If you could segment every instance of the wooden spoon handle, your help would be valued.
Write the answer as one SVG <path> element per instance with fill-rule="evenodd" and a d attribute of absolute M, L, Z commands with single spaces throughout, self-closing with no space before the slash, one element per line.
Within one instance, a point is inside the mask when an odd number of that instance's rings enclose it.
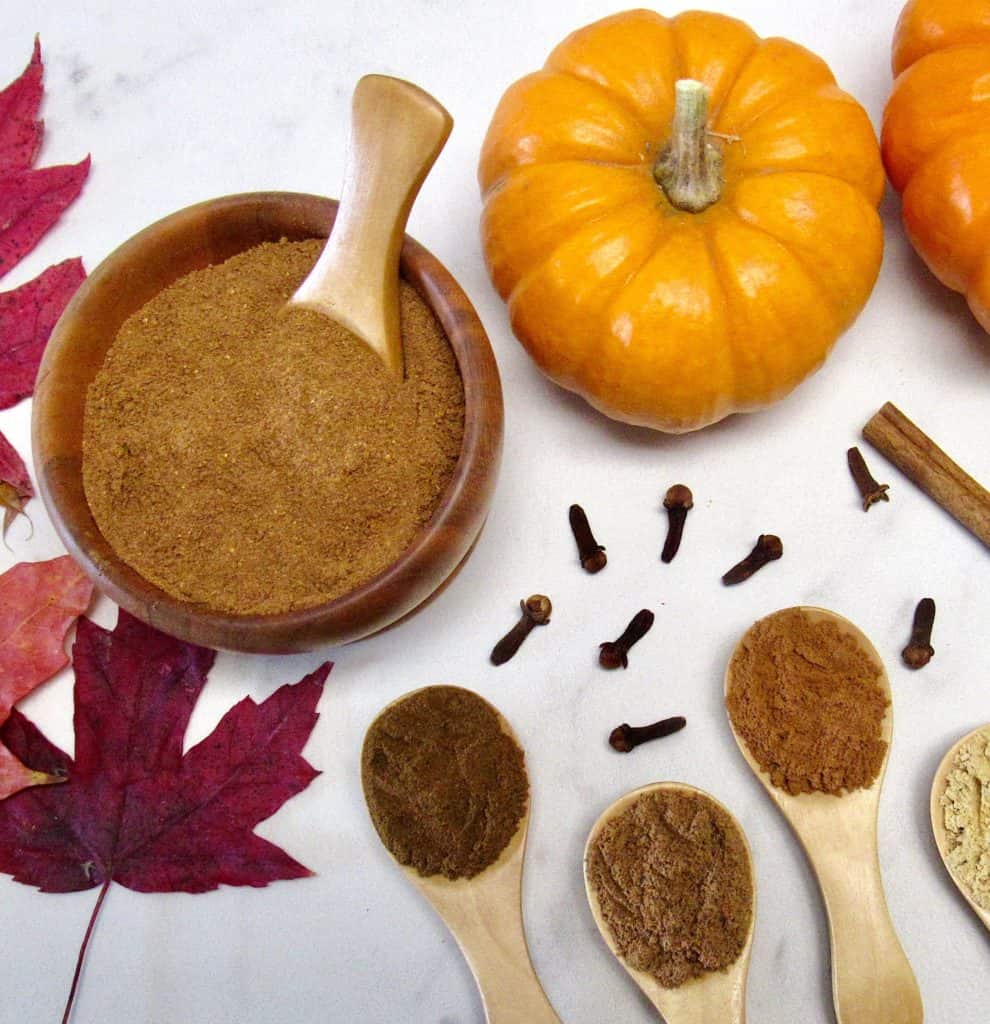
<path fill-rule="evenodd" d="M 735 965 L 725 972 L 713 973 L 703 976 L 703 981 L 690 983 L 677 989 L 664 989 L 658 985 L 651 985 L 644 990 L 668 1024 L 745 1024 L 746 1018 L 745 1006 L 746 1000 L 747 967 L 749 954 L 747 949 L 742 963 Z"/>
<path fill-rule="evenodd" d="M 818 844 L 808 850 L 822 890 L 830 923 L 833 993 L 838 1024 L 921 1024 L 924 1016 L 920 993 L 910 965 L 894 930 L 883 892 L 875 841 L 871 840 L 868 818 L 858 830 L 837 830 L 832 841 L 824 841 L 820 834 Z"/>
<path fill-rule="evenodd" d="M 401 377 L 403 370 L 398 298 L 399 256 L 409 211 L 426 176 L 447 139 L 453 123 L 447 111 L 426 92 L 406 81 L 379 75 L 367 75 L 358 82 L 353 95 L 350 144 L 339 211 L 331 236 L 314 268 L 292 298 L 292 303 L 316 310 L 340 322 L 375 350 L 393 373 Z"/>
<path fill-rule="evenodd" d="M 460 946 L 474 973 L 484 1006 L 488 1024 L 560 1024 L 560 1020 L 551 1006 L 533 969 L 519 917 L 491 915 L 468 932 L 462 929 L 454 930 Z"/>
<path fill-rule="evenodd" d="M 523 926 L 521 899 L 521 882 L 524 844 L 520 840 L 508 858 L 483 872 L 462 888 L 408 875 L 438 912 L 457 941 L 474 974 L 484 1005 L 488 1024 L 561 1024 L 546 996 L 531 964 Z"/>

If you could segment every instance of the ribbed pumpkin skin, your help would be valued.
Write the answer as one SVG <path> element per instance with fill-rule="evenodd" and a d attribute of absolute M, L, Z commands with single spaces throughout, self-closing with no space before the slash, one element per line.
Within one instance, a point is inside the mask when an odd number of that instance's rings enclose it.
<path fill-rule="evenodd" d="M 755 410 L 784 396 L 817 367 L 869 298 L 882 257 L 882 227 L 876 211 L 884 184 L 877 140 L 864 110 L 836 85 L 828 66 L 804 48 L 782 39 L 760 39 L 738 19 L 692 11 L 670 19 L 641 9 L 612 16 L 572 33 L 552 52 L 543 69 L 514 83 L 499 102 L 483 146 L 478 176 L 484 201 L 482 232 L 485 256 L 495 288 L 508 303 L 513 331 L 545 373 L 613 418 L 672 432 L 695 430 L 737 411 Z M 703 81 L 710 91 L 709 129 L 723 135 L 724 185 L 720 200 L 699 214 L 672 207 L 652 174 L 659 153 L 670 139 L 676 81 L 683 77 Z"/>
<path fill-rule="evenodd" d="M 903 8 L 893 39 L 893 68 L 896 78 L 884 115 L 882 138 L 883 159 L 892 184 L 901 193 L 904 225 L 913 246 L 939 280 L 952 289 L 965 294 L 975 316 L 986 330 L 990 330 L 990 0 L 914 0 Z"/>

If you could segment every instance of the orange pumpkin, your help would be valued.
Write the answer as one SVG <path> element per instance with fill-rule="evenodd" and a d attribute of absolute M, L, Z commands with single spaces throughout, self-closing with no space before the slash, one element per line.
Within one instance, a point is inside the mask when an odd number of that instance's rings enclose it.
<path fill-rule="evenodd" d="M 883 190 L 883 171 L 874 132 L 862 107 L 838 88 L 826 64 L 805 49 L 784 39 L 761 39 L 739 20 L 693 11 L 668 19 L 649 10 L 617 14 L 574 32 L 552 52 L 543 69 L 512 84 L 500 101 L 483 145 L 479 173 L 484 202 L 482 229 L 485 256 L 495 287 L 508 303 L 513 330 L 544 372 L 614 418 L 673 432 L 696 429 L 736 411 L 754 410 L 782 397 L 821 364 L 837 337 L 854 319 L 871 293 L 882 257 L 882 228 L 876 209 Z"/>
<path fill-rule="evenodd" d="M 990 3 L 985 0 L 913 0 L 902 10 L 893 41 L 893 69 L 897 78 L 883 118 L 883 158 L 893 186 L 903 193 L 902 213 L 909 239 L 932 271 L 949 288 L 964 293 L 975 316 L 986 330 L 990 330 L 990 89 Z"/>

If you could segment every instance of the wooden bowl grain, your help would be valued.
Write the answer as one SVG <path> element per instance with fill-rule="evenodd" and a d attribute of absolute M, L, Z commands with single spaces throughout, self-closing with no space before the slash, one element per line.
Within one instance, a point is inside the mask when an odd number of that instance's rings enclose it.
<path fill-rule="evenodd" d="M 457 361 L 465 390 L 465 428 L 460 458 L 435 513 L 400 557 L 387 570 L 340 598 L 308 609 L 273 615 L 230 615 L 176 599 L 139 575 L 119 558 L 99 531 L 85 498 L 82 477 L 83 421 L 86 393 L 123 321 L 174 280 L 265 241 L 327 237 L 338 209 L 335 200 L 300 193 L 262 192 L 221 197 L 183 209 L 144 229 L 108 256 L 82 285 L 55 327 L 41 364 L 35 392 L 32 427 L 34 459 L 40 493 L 64 545 L 104 593 L 137 617 L 168 633 L 197 644 L 247 652 L 287 653 L 352 642 L 381 630 L 414 611 L 442 587 L 468 555 L 484 523 L 494 488 L 501 454 L 503 411 L 499 374 L 484 328 L 466 295 L 442 264 L 407 235 L 401 253 L 401 272 L 433 310 L 446 333 Z"/>

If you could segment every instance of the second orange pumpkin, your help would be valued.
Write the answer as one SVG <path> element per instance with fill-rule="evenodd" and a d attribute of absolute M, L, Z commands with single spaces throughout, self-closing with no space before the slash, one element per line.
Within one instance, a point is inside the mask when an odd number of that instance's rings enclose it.
<path fill-rule="evenodd" d="M 837 86 L 826 64 L 805 49 L 784 39 L 760 39 L 742 22 L 723 16 L 691 11 L 669 20 L 651 11 L 627 11 L 574 32 L 553 51 L 543 69 L 518 81 L 502 97 L 484 143 L 478 175 L 485 202 L 482 227 L 485 255 L 494 284 L 508 305 L 514 331 L 544 372 L 616 419 L 674 432 L 696 429 L 737 411 L 754 410 L 780 398 L 821 364 L 837 337 L 854 319 L 872 291 L 882 255 L 882 229 L 876 210 L 883 188 L 883 173 L 874 132 L 862 108 Z"/>
<path fill-rule="evenodd" d="M 893 186 L 903 193 L 902 213 L 909 239 L 932 271 L 948 287 L 966 294 L 971 310 L 986 330 L 990 331 L 990 90 L 990 2 L 986 0 L 912 0 L 903 10 L 895 32 L 893 48 L 894 89 L 884 114 L 883 156 Z"/>

